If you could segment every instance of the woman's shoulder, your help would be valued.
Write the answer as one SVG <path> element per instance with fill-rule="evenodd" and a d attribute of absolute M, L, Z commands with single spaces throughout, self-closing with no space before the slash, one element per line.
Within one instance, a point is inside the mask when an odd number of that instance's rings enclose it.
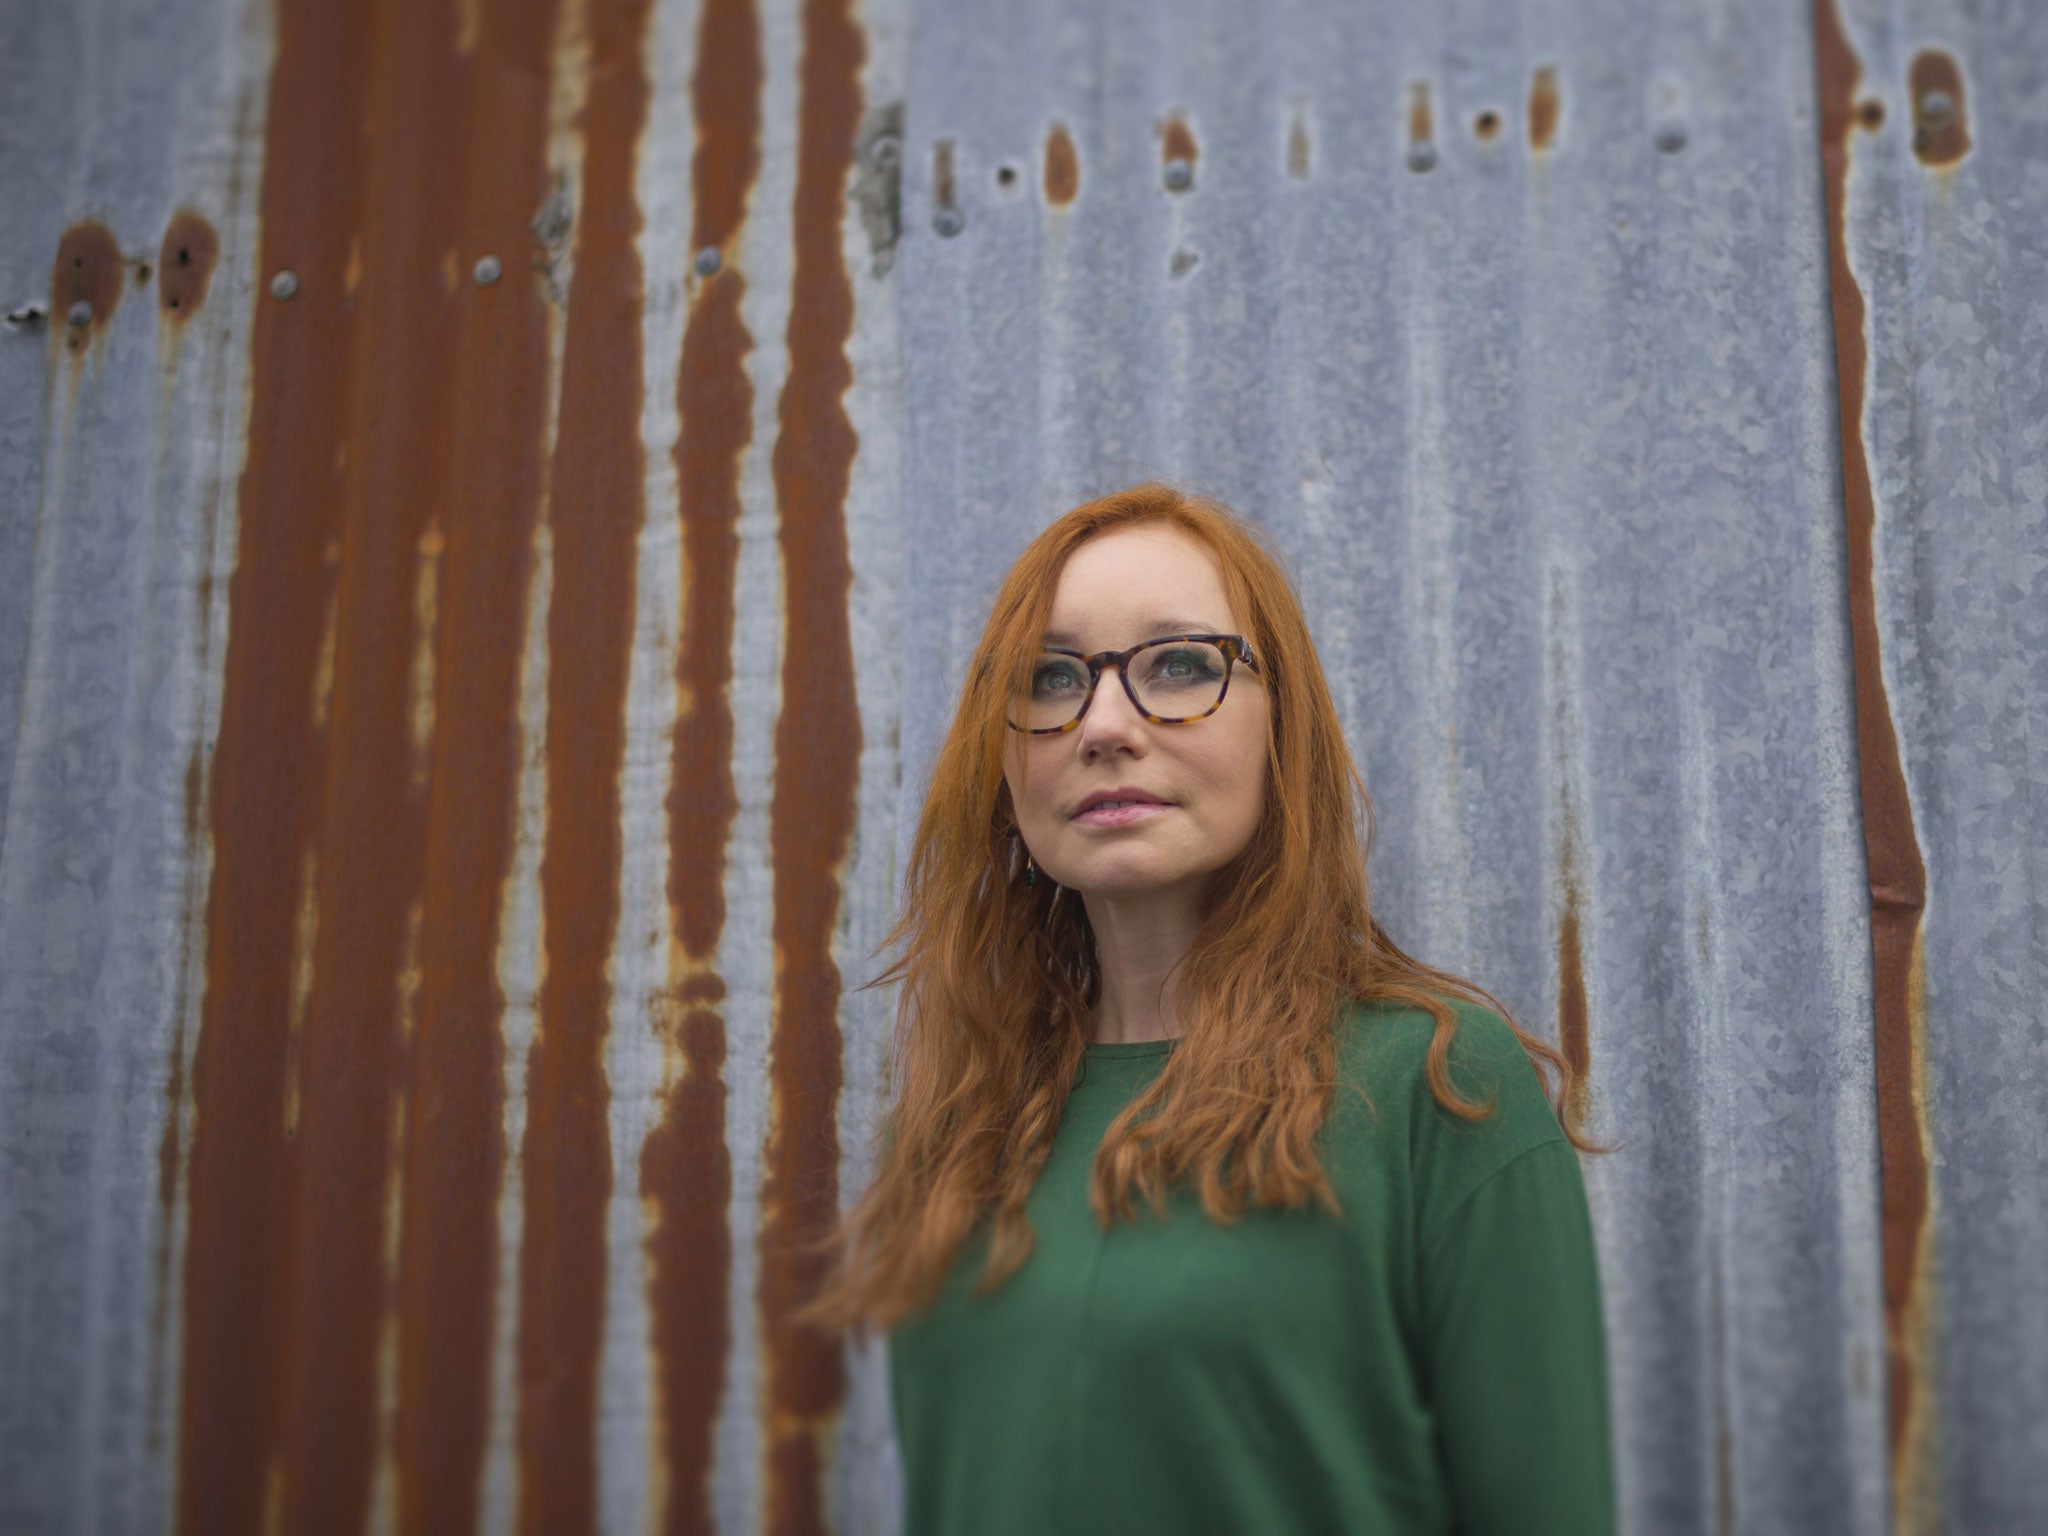
<path fill-rule="evenodd" d="M 1426 1061 L 1438 1028 L 1436 1018 L 1425 1008 L 1386 1001 L 1353 1002 L 1343 1010 L 1338 1024 L 1339 1082 L 1344 1098 L 1359 1100 L 1378 1138 L 1394 1137 L 1412 1156 L 1439 1164 L 1459 1164 L 1476 1173 L 1493 1168 L 1546 1141 L 1565 1139 L 1541 1077 L 1517 1033 L 1498 1012 L 1469 1000 L 1445 997 L 1455 1024 L 1445 1064 L 1451 1088 L 1459 1098 L 1488 1112 L 1470 1120 L 1442 1103 L 1429 1079 Z"/>

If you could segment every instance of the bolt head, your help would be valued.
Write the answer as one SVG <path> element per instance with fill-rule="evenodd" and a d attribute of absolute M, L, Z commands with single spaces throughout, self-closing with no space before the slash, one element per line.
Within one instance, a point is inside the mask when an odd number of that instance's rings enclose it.
<path fill-rule="evenodd" d="M 888 170 L 898 165 L 901 152 L 900 140 L 895 135 L 883 135 L 874 141 L 868 151 L 869 160 L 877 169 Z"/>
<path fill-rule="evenodd" d="M 1183 191 L 1189 189 L 1193 182 L 1193 166 L 1187 159 L 1177 157 L 1166 162 L 1163 175 L 1164 183 L 1168 190 Z"/>
<path fill-rule="evenodd" d="M 950 238 L 957 236 L 963 231 L 965 223 L 964 215 L 957 207 L 945 206 L 937 209 L 933 219 L 933 227 L 940 236 Z"/>
<path fill-rule="evenodd" d="M 1405 162 L 1412 172 L 1423 173 L 1430 171 L 1437 162 L 1437 153 L 1433 144 L 1425 139 L 1410 145 Z"/>
<path fill-rule="evenodd" d="M 698 277 L 707 278 L 716 274 L 722 267 L 722 253 L 715 247 L 707 246 L 697 251 L 693 259 L 693 269 Z"/>
<path fill-rule="evenodd" d="M 1680 125 L 1670 124 L 1658 129 L 1654 136 L 1655 147 L 1661 152 L 1668 154 L 1675 153 L 1683 149 L 1687 142 L 1686 130 Z"/>
<path fill-rule="evenodd" d="M 275 273 L 270 283 L 270 292 L 275 299 L 287 300 L 293 297 L 298 290 L 298 281 L 295 274 L 287 268 Z"/>
<path fill-rule="evenodd" d="M 81 299 L 70 306 L 67 316 L 68 323 L 75 328 L 81 328 L 90 324 L 93 317 L 93 307 L 89 301 Z"/>
<path fill-rule="evenodd" d="M 480 287 L 488 287 L 497 283 L 502 275 L 502 265 L 499 259 L 492 255 L 485 255 L 477 260 L 473 268 L 473 282 Z"/>
<path fill-rule="evenodd" d="M 1952 96 L 1944 90 L 1931 90 L 1922 97 L 1920 103 L 1921 115 L 1926 122 L 1937 125 L 1946 123 L 1955 115 L 1956 105 Z"/>

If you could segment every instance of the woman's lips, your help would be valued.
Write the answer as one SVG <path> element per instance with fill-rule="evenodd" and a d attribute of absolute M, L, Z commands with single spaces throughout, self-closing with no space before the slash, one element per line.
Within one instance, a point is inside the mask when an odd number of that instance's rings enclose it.
<path fill-rule="evenodd" d="M 1123 827 L 1147 820 L 1172 807 L 1161 803 L 1140 802 L 1111 807 L 1101 806 L 1080 813 L 1073 820 L 1082 824 L 1101 827 Z"/>

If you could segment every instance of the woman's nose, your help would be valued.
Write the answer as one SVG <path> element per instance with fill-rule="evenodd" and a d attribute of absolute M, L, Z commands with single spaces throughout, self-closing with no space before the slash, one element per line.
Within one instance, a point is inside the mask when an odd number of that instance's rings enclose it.
<path fill-rule="evenodd" d="M 1143 735 L 1144 717 L 1133 705 L 1123 684 L 1120 667 L 1112 664 L 1103 669 L 1098 680 L 1094 697 L 1079 726 L 1084 743 L 1109 745 Z"/>

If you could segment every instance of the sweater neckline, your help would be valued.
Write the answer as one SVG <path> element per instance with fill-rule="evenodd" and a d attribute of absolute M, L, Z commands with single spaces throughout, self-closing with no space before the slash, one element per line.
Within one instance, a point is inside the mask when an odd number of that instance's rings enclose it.
<path fill-rule="evenodd" d="M 1156 1040 L 1104 1043 L 1090 1043 L 1085 1047 L 1088 1059 L 1114 1059 L 1165 1055 L 1173 1049 L 1177 1042 L 1177 1037 Z"/>

